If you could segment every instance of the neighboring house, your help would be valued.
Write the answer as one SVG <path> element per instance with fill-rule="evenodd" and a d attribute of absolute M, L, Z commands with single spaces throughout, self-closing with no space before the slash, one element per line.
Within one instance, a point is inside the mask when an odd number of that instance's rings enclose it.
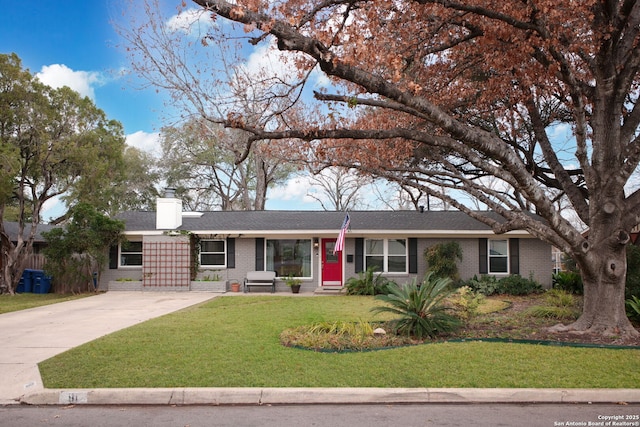
<path fill-rule="evenodd" d="M 198 277 L 216 275 L 226 282 L 241 282 L 249 271 L 276 271 L 278 277 L 292 275 L 302 278 L 302 290 L 340 289 L 347 279 L 372 266 L 377 266 L 384 275 L 402 284 L 416 278 L 421 279 L 428 269 L 423 254 L 425 249 L 440 242 L 456 240 L 463 250 L 463 259 L 458 266 L 462 280 L 483 274 L 502 276 L 517 274 L 532 278 L 550 288 L 552 275 L 551 246 L 522 231 L 514 231 L 501 235 L 494 234 L 489 227 L 457 211 L 350 211 L 350 226 L 343 251 L 332 253 L 344 216 L 343 212 L 317 211 L 246 211 L 182 212 L 182 201 L 167 196 L 157 200 L 157 212 L 128 212 L 118 216 L 125 224 L 127 243 L 111 249 L 109 267 L 101 275 L 100 289 L 189 290 L 194 257 L 199 261 Z M 278 279 L 276 291 L 286 291 L 284 280 Z"/>
<path fill-rule="evenodd" d="M 552 251 L 552 255 L 553 273 L 555 274 L 557 273 L 565 270 L 564 261 L 564 253 L 559 249 L 553 246 Z"/>
<path fill-rule="evenodd" d="M 23 268 L 41 270 L 44 268 L 45 259 L 43 254 L 41 252 L 46 245 L 46 241 L 41 233 L 50 231 L 52 229 L 56 227 L 49 224 L 38 224 L 34 238 L 32 254 L 28 256 L 23 267 Z M 18 231 L 19 229 L 18 222 L 6 221 L 3 224 L 6 232 L 12 242 L 16 245 L 18 238 Z M 23 235 L 25 237 L 29 235 L 31 228 L 31 223 L 25 225 L 25 229 Z M 0 257 L 0 268 L 2 268 L 2 260 Z"/>

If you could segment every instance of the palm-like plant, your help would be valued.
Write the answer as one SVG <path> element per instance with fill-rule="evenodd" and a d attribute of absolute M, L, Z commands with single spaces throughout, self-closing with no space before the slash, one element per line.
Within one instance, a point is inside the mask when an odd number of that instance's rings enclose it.
<path fill-rule="evenodd" d="M 388 294 L 374 297 L 387 303 L 389 305 L 375 307 L 371 310 L 377 313 L 387 312 L 400 315 L 402 317 L 393 321 L 396 333 L 414 336 L 418 338 L 433 337 L 440 333 L 445 333 L 453 331 L 461 325 L 461 321 L 447 312 L 451 309 L 444 304 L 445 299 L 453 291 L 447 287 L 451 281 L 449 278 L 437 278 L 430 271 L 425 277 L 422 285 L 418 286 L 415 280 L 411 283 L 404 286 L 399 286 L 394 283 L 388 286 Z"/>
<path fill-rule="evenodd" d="M 385 293 L 387 292 L 386 287 L 391 282 L 387 279 L 379 272 L 378 272 L 376 267 L 369 267 L 367 270 L 359 273 L 359 277 L 352 277 L 347 280 L 345 284 L 348 295 L 375 295 Z"/>
<path fill-rule="evenodd" d="M 627 310 L 627 314 L 629 318 L 635 321 L 640 321 L 640 299 L 636 296 L 632 296 L 631 298 L 626 300 Z"/>

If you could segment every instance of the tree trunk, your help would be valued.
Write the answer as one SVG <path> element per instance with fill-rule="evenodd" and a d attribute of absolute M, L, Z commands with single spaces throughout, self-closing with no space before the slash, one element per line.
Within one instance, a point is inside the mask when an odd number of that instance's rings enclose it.
<path fill-rule="evenodd" d="M 551 329 L 557 331 L 571 331 L 577 333 L 591 333 L 606 336 L 635 337 L 640 334 L 633 326 L 627 317 L 625 307 L 626 263 L 626 246 L 618 244 L 616 248 L 611 240 L 589 250 L 587 254 L 575 258 L 581 272 L 584 288 L 584 305 L 582 315 L 572 324 L 566 326 L 558 325 Z M 618 236 L 615 240 L 620 241 L 622 236 Z"/>
<path fill-rule="evenodd" d="M 2 276 L 2 286 L 1 293 L 8 293 L 13 295 L 19 282 L 22 271 L 21 265 L 22 267 L 25 257 L 24 253 L 11 245 L 11 247 L 6 249 L 6 253 L 3 253 Z"/>
<path fill-rule="evenodd" d="M 255 162 L 256 178 L 256 184 L 255 195 L 254 210 L 260 211 L 265 209 L 266 201 L 266 195 L 268 187 L 268 183 L 267 176 L 265 161 L 257 155 Z"/>
<path fill-rule="evenodd" d="M 2 268 L 0 279 L 0 294 L 8 293 L 13 295 L 15 290 L 15 286 L 13 282 L 12 273 L 14 262 L 14 246 L 5 232 L 3 227 L 0 224 L 0 245 L 1 255 L 0 265 Z"/>

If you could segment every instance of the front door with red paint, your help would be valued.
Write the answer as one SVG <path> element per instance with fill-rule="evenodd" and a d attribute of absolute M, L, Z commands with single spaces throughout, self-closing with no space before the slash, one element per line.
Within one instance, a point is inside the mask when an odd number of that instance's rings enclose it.
<path fill-rule="evenodd" d="M 336 242 L 336 238 L 331 239 L 322 239 L 322 286 L 342 286 L 342 253 L 341 251 L 334 253 L 334 249 Z"/>

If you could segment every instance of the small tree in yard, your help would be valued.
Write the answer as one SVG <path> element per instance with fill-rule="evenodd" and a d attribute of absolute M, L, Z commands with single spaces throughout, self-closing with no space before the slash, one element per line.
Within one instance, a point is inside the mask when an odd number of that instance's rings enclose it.
<path fill-rule="evenodd" d="M 90 204 L 79 204 L 72 211 L 71 221 L 63 228 L 57 228 L 43 234 L 48 244 L 44 251 L 47 260 L 45 267 L 46 272 L 53 276 L 53 287 L 55 292 L 60 293 L 95 290 L 92 283 L 94 273 L 98 273 L 98 278 L 107 260 L 109 247 L 121 241 L 121 234 L 124 229 L 124 224 L 120 221 L 111 219 L 97 212 Z"/>
<path fill-rule="evenodd" d="M 233 111 L 218 120 L 225 125 L 246 130 L 255 136 L 247 142 L 298 138 L 291 155 L 314 157 L 307 161 L 351 167 L 416 188 L 447 203 L 491 227 L 498 234 L 521 229 L 571 255 L 579 265 L 584 284 L 583 314 L 574 323 L 558 329 L 606 335 L 639 336 L 625 314 L 626 249 L 631 229 L 640 222 L 640 191 L 627 187 L 640 162 L 640 3 L 634 0 L 536 1 L 445 0 L 318 1 L 192 0 L 206 12 L 244 25 L 252 43 L 271 43 L 290 55 L 303 81 L 319 69 L 331 79 L 331 85 L 314 93 L 318 103 L 331 103 L 331 113 L 317 105 L 318 119 L 303 114 L 304 120 L 287 122 L 286 128 L 259 127 L 244 119 L 242 111 Z M 229 26 L 217 24 L 202 38 L 205 43 L 214 31 L 227 32 L 230 41 L 238 39 Z M 562 213 L 568 205 L 582 224 L 571 223 Z M 492 214 L 469 208 L 468 197 L 477 201 Z M 557 131 L 566 131 L 564 139 L 555 137 Z M 588 226 L 588 237 L 580 232 Z"/>

